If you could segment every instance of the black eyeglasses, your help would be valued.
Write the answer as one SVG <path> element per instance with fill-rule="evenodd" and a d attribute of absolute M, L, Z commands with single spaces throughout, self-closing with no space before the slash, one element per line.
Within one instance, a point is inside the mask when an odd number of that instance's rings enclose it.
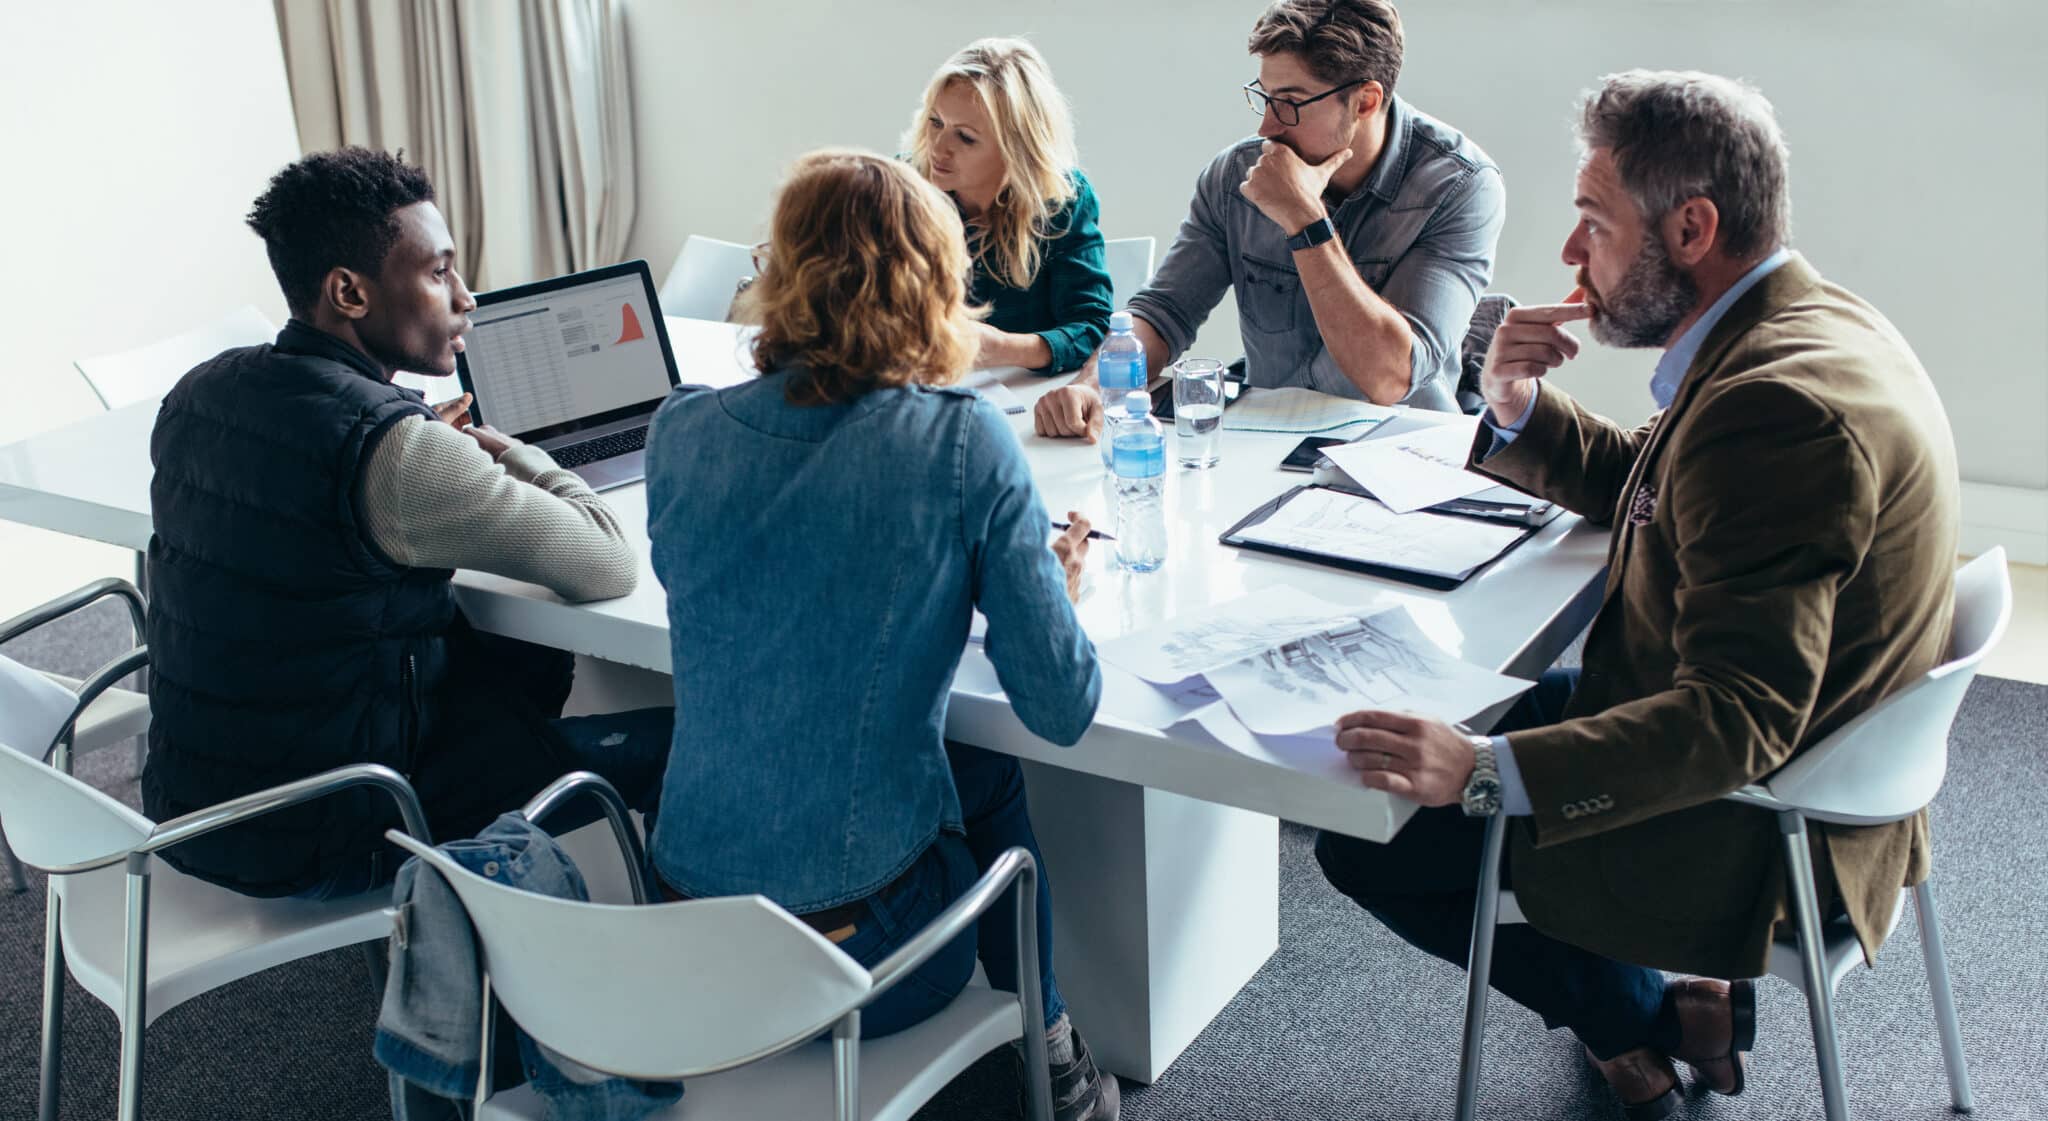
<path fill-rule="evenodd" d="M 1307 99 L 1297 100 L 1268 95 L 1261 87 L 1257 79 L 1243 86 L 1247 102 L 1253 111 L 1263 117 L 1270 109 L 1278 123 L 1286 127 L 1293 127 L 1300 124 L 1300 111 L 1309 105 L 1364 83 L 1367 79 L 1360 79 L 1344 84 Z"/>

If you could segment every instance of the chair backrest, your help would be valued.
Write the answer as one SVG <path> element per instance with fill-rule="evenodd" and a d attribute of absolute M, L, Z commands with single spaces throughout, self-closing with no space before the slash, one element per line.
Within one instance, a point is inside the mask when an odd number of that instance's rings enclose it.
<path fill-rule="evenodd" d="M 9 846 L 23 862 L 40 870 L 58 869 L 126 853 L 149 836 L 155 823 L 104 793 L 0 741 L 0 826 Z"/>
<path fill-rule="evenodd" d="M 254 305 L 245 305 L 219 319 L 176 336 L 119 353 L 77 360 L 74 364 L 106 408 L 113 409 L 163 395 L 191 368 L 228 349 L 273 341 L 279 329 Z"/>
<path fill-rule="evenodd" d="M 0 654 L 0 742 L 13 744 L 40 757 L 51 745 L 78 698 L 68 689 L 35 670 Z"/>
<path fill-rule="evenodd" d="M 1950 659 L 1888 697 L 1794 759 L 1765 783 L 1772 795 L 1816 819 L 1848 824 L 1875 824 L 1905 817 L 1931 803 L 1945 776 L 1948 732 L 1978 665 L 2002 637 L 2011 616 L 2012 592 L 2004 549 L 1994 548 L 1957 571 Z"/>
<path fill-rule="evenodd" d="M 751 247 L 697 235 L 690 235 L 660 288 L 658 296 L 663 314 L 725 322 L 741 282 L 755 275 Z"/>
<path fill-rule="evenodd" d="M 1124 308 L 1133 295 L 1148 282 L 1152 273 L 1155 241 L 1151 236 L 1109 240 L 1105 242 L 1106 267 L 1112 282 L 1112 309 Z"/>
<path fill-rule="evenodd" d="M 495 995 L 528 1035 L 574 1061 L 610 1074 L 647 1079 L 678 1079 L 716 1071 L 808 1041 L 861 1002 L 873 985 L 868 973 L 815 931 L 759 895 L 640 906 L 582 903 L 516 890 L 471 873 L 438 850 L 394 830 L 386 836 L 438 869 L 460 898 L 478 935 Z"/>
<path fill-rule="evenodd" d="M 1500 293 L 1488 293 L 1479 298 L 1460 344 L 1459 376 L 1454 395 L 1461 410 L 1467 414 L 1477 414 L 1484 406 L 1484 399 L 1480 391 L 1479 378 L 1495 332 L 1509 310 L 1518 304 L 1511 295 Z"/>

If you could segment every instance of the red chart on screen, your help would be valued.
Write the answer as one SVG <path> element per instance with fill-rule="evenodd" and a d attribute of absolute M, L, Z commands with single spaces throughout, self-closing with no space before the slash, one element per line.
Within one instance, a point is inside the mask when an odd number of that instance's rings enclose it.
<path fill-rule="evenodd" d="M 621 332 L 617 344 L 643 339 L 645 335 L 638 316 L 633 306 L 629 303 L 622 305 L 623 320 Z"/>

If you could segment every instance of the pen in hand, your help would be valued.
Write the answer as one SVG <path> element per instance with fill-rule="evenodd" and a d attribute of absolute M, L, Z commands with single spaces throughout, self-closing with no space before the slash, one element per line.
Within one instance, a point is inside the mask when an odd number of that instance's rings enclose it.
<path fill-rule="evenodd" d="M 1108 541 L 1117 540 L 1114 536 L 1092 528 L 1086 536 L 1092 539 Z M 1070 528 L 1070 522 L 1052 518 L 1051 523 L 1053 528 L 1063 530 Z"/>

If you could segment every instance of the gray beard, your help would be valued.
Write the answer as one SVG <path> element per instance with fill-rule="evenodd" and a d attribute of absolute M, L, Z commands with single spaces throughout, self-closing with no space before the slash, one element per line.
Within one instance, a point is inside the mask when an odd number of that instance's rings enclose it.
<path fill-rule="evenodd" d="M 1660 238 L 1648 230 L 1642 248 L 1612 292 L 1598 294 L 1597 312 L 1588 325 L 1592 334 L 1602 344 L 1622 348 L 1662 348 L 1697 303 L 1699 290 L 1692 278 L 1673 264 Z"/>

